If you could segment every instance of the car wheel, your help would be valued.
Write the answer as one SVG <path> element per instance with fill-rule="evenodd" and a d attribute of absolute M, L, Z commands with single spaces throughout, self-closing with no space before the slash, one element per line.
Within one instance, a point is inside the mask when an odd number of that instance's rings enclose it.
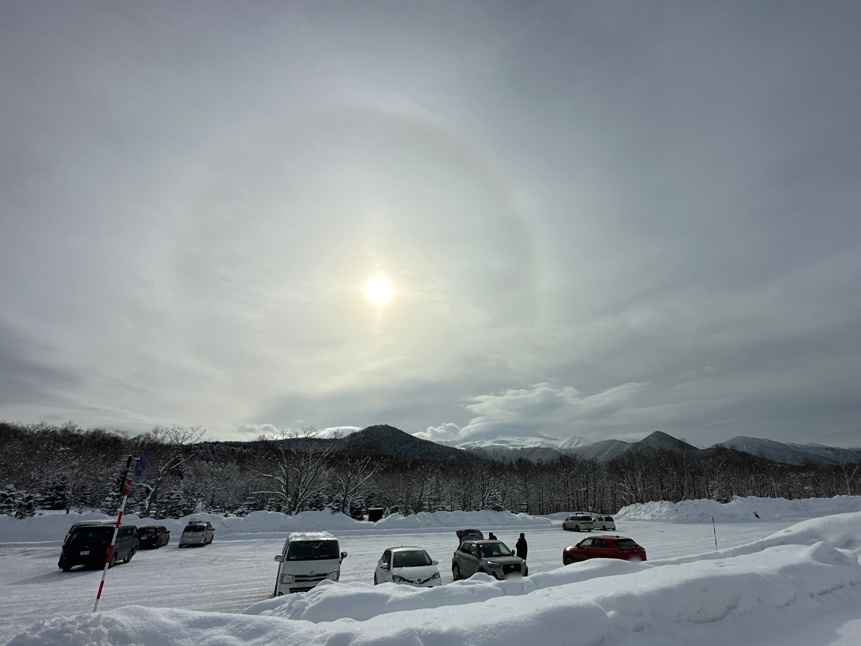
<path fill-rule="evenodd" d="M 135 550 L 131 550 L 128 555 L 123 561 L 125 563 L 129 563 L 132 559 L 135 554 Z"/>
<path fill-rule="evenodd" d="M 573 558 L 567 555 L 563 557 L 563 564 L 565 565 L 569 565 L 573 563 Z"/>
<path fill-rule="evenodd" d="M 117 555 L 115 551 L 112 555 L 108 565 L 109 568 L 113 568 L 117 561 Z"/>
<path fill-rule="evenodd" d="M 456 581 L 461 579 L 460 571 L 458 565 L 454 564 L 452 567 L 452 572 L 453 580 Z"/>
<path fill-rule="evenodd" d="M 576 532 L 580 532 L 580 527 L 579 525 L 575 525 L 574 530 Z"/>
<path fill-rule="evenodd" d="M 62 565 L 61 568 L 63 572 L 68 572 L 70 571 L 72 566 L 68 565 Z"/>

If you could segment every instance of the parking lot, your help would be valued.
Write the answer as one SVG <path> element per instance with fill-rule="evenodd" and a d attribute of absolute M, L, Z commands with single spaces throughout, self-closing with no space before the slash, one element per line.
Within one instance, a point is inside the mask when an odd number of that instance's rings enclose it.
<path fill-rule="evenodd" d="M 177 608 L 202 611 L 238 612 L 272 595 L 277 566 L 272 557 L 280 551 L 285 536 L 272 534 L 233 536 L 220 538 L 217 533 L 213 543 L 201 548 L 178 548 L 175 536 L 170 544 L 157 550 L 139 551 L 130 563 L 110 569 L 99 607 L 100 611 L 128 605 Z M 75 569 L 65 574 L 57 566 L 62 535 L 57 540 L 0 549 L 0 586 L 4 615 L 0 622 L 0 644 L 4 644 L 25 627 L 41 619 L 58 615 L 90 612 L 98 589 L 102 571 Z M 453 527 L 406 531 L 369 529 L 334 531 L 341 541 L 341 549 L 348 552 L 341 571 L 341 582 L 371 584 L 376 561 L 388 546 L 417 545 L 426 549 L 433 559 L 438 560 L 444 586 L 451 583 L 451 555 L 458 542 Z M 620 524 L 616 533 L 629 536 L 645 547 L 650 560 L 708 552 L 716 549 L 712 524 L 670 524 L 638 521 Z M 561 550 L 590 534 L 562 531 L 560 521 L 545 528 L 489 528 L 512 549 L 520 531 L 524 531 L 529 542 L 528 563 L 532 574 L 561 567 Z M 782 522 L 736 523 L 717 526 L 717 538 L 720 549 L 752 541 L 792 524 L 798 520 Z"/>

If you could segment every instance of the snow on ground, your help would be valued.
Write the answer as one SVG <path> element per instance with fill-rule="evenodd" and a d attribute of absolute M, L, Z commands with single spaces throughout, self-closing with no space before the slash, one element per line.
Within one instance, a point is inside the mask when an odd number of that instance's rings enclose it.
<path fill-rule="evenodd" d="M 730 503 L 722 504 L 712 500 L 691 500 L 674 503 L 665 501 L 631 505 L 622 509 L 615 517 L 619 520 L 649 520 L 673 523 L 710 522 L 712 518 L 724 522 L 753 522 L 759 520 L 768 520 L 799 519 L 832 514 L 861 511 L 861 496 L 838 496 L 831 499 L 797 499 L 793 500 L 752 497 L 745 498 L 735 497 Z"/>
<path fill-rule="evenodd" d="M 596 561 L 561 567 L 561 550 L 586 536 L 560 530 L 563 513 L 548 518 L 492 512 L 419 514 L 370 524 L 327 513 L 311 513 L 292 518 L 261 512 L 242 519 L 198 514 L 216 525 L 216 542 L 202 548 L 175 548 L 184 520 L 159 521 L 172 530 L 171 544 L 158 550 L 139 552 L 131 562 L 110 569 L 98 613 L 91 613 L 101 570 L 60 571 L 56 564 L 62 539 L 70 524 L 87 516 L 56 514 L 22 520 L 0 517 L 0 642 L 15 646 L 135 645 L 146 646 L 353 644 L 448 646 L 455 644 L 553 644 L 633 646 L 696 643 L 701 646 L 735 643 L 769 646 L 857 646 L 861 641 L 861 497 L 798 501 L 741 498 L 725 506 L 703 501 L 640 504 L 617 513 L 618 533 L 632 537 L 647 548 L 649 562 Z M 338 536 L 347 556 L 339 583 L 325 582 L 310 592 L 272 599 L 276 566 L 273 559 L 288 532 L 326 529 Z M 480 574 L 467 581 L 451 582 L 450 567 L 456 528 L 491 530 L 510 545 L 522 530 L 530 541 L 530 577 L 499 582 Z M 376 560 L 387 546 L 421 544 L 439 563 L 444 585 L 433 590 L 370 584 Z"/>

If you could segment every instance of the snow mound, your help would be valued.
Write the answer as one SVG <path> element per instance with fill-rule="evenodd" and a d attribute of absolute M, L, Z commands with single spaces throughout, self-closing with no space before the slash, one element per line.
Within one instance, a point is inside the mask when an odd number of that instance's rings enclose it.
<path fill-rule="evenodd" d="M 716 521 L 739 522 L 763 520 L 782 520 L 796 518 L 809 518 L 849 512 L 861 511 L 861 496 L 837 496 L 829 499 L 797 499 L 793 500 L 755 497 L 740 498 L 735 496 L 732 501 L 724 504 L 711 500 L 690 500 L 674 503 L 665 501 L 636 504 L 622 508 L 616 515 L 616 520 L 635 521 L 639 520 L 673 523 L 693 523 L 710 522 L 713 517 Z"/>

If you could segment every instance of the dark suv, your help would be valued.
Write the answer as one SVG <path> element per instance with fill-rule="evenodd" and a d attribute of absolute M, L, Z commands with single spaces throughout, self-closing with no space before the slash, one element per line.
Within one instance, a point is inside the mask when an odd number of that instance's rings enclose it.
<path fill-rule="evenodd" d="M 468 540 L 463 541 L 453 555 L 452 562 L 452 576 L 455 581 L 464 578 L 468 578 L 478 572 L 489 574 L 495 578 L 501 580 L 511 576 L 528 576 L 528 568 L 524 560 L 518 557 L 502 542 L 498 540 Z"/>
<path fill-rule="evenodd" d="M 170 532 L 165 526 L 151 526 L 139 527 L 140 549 L 156 549 L 169 543 L 170 536 Z"/>
<path fill-rule="evenodd" d="M 64 541 L 58 565 L 64 572 L 77 565 L 93 566 L 98 567 L 104 565 L 107 559 L 107 554 L 115 528 L 102 522 L 91 524 L 78 524 L 72 527 Z M 114 550 L 110 558 L 109 567 L 120 561 L 126 563 L 130 561 L 138 549 L 139 539 L 137 527 L 132 525 L 123 525 L 118 528 Z"/>

